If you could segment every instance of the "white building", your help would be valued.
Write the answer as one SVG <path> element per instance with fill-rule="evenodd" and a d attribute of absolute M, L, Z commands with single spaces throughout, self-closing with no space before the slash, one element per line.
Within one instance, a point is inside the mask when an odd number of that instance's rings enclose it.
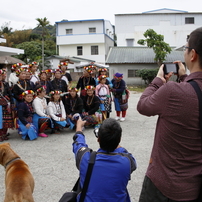
<path fill-rule="evenodd" d="M 115 23 L 117 39 L 117 46 L 138 46 L 137 41 L 144 38 L 143 33 L 148 29 L 152 29 L 159 34 L 164 35 L 164 41 L 170 45 L 170 46 L 178 48 L 185 45 L 187 37 L 190 33 L 192 31 L 197 28 L 202 26 L 202 13 L 196 13 L 184 11 L 169 9 L 162 9 L 135 14 L 115 14 Z"/>
<path fill-rule="evenodd" d="M 76 56 L 82 58 L 89 59 L 95 61 L 99 63 L 104 64 L 110 47 L 114 46 L 114 27 L 109 21 L 102 19 L 94 19 L 92 20 L 84 20 L 68 21 L 64 21 L 56 22 L 56 43 L 58 47 L 60 57 L 61 55 L 66 57 L 71 56 Z"/>

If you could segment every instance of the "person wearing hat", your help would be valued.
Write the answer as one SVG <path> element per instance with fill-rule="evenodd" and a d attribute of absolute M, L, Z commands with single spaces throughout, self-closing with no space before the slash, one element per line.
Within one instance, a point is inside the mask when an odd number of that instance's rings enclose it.
<path fill-rule="evenodd" d="M 5 141 L 3 140 L 8 140 L 7 133 L 8 129 L 14 127 L 13 117 L 12 116 L 11 105 L 12 99 L 10 90 L 9 86 L 7 82 L 2 81 L 2 78 L 6 71 L 0 70 L 0 142 Z"/>
<path fill-rule="evenodd" d="M 38 67 L 38 63 L 36 62 L 31 62 L 33 63 L 29 64 L 29 68 L 31 73 L 31 77 L 30 81 L 34 83 L 34 86 L 36 82 L 39 81 L 38 72 L 37 74 Z"/>
<path fill-rule="evenodd" d="M 67 126 L 66 118 L 66 114 L 65 110 L 64 105 L 61 99 L 61 95 L 62 91 L 58 90 L 55 90 L 50 92 L 50 102 L 48 104 L 48 114 L 51 118 L 54 124 L 54 128 L 51 133 L 55 133 L 55 129 L 57 129 L 59 131 L 65 127 Z"/>
<path fill-rule="evenodd" d="M 117 74 L 114 74 L 114 78 L 112 80 L 113 88 L 110 90 L 113 92 L 115 108 L 116 112 L 116 120 L 125 121 L 126 111 L 128 107 L 128 95 L 126 93 L 129 91 L 126 91 L 126 84 L 124 80 L 123 79 L 123 74 L 119 73 L 115 73 Z M 121 111 L 122 113 L 122 117 L 120 117 L 121 115 Z"/>
<path fill-rule="evenodd" d="M 19 103 L 17 112 L 18 118 L 18 122 L 17 120 L 18 126 L 18 132 L 20 136 L 21 134 L 22 139 L 27 139 L 32 140 L 37 139 L 38 136 L 36 127 L 33 123 L 33 119 L 34 111 L 32 106 L 32 102 L 34 97 L 34 91 L 30 90 L 27 90 L 22 93 L 23 99 L 23 101 Z"/>
<path fill-rule="evenodd" d="M 12 90 L 14 98 L 19 102 L 21 102 L 23 100 L 22 95 L 23 92 L 27 90 L 33 90 L 29 82 L 27 82 L 26 78 L 26 74 L 25 69 L 21 68 L 20 67 L 17 71 L 16 69 L 16 75 L 18 78 L 19 79 L 15 85 L 14 85 Z"/>
<path fill-rule="evenodd" d="M 95 81 L 94 77 L 93 79 L 91 75 L 92 73 L 92 68 L 88 67 L 90 66 L 85 66 L 83 70 L 83 74 L 79 79 L 77 83 L 76 89 L 77 87 L 78 91 L 80 88 L 81 90 L 80 96 L 83 101 L 84 101 L 85 98 L 87 94 L 86 91 L 86 86 L 94 86 L 94 87 L 96 86 Z"/>
<path fill-rule="evenodd" d="M 67 72 L 66 71 L 68 67 L 68 63 L 66 62 L 60 62 L 59 66 L 58 64 L 59 70 L 60 68 L 62 72 L 62 76 L 61 79 L 65 81 L 68 87 L 71 87 L 71 84 L 72 80 L 71 75 Z"/>
<path fill-rule="evenodd" d="M 84 112 L 82 114 L 83 120 L 86 120 L 86 125 L 95 125 L 95 128 L 99 122 L 99 119 L 101 122 L 102 118 L 102 117 L 98 115 L 100 107 L 100 99 L 96 96 L 94 90 L 95 92 L 95 87 L 93 86 L 88 85 L 85 89 L 87 93 L 87 95 L 84 100 L 83 102 L 84 106 Z"/>
<path fill-rule="evenodd" d="M 77 91 L 78 93 L 78 89 L 74 87 L 70 88 L 69 89 L 69 94 L 65 96 L 65 100 L 64 104 L 67 118 L 67 122 L 69 123 L 70 127 L 70 129 L 73 129 L 76 123 L 76 121 L 82 114 L 83 107 L 83 103 L 82 99 L 78 96 Z"/>
<path fill-rule="evenodd" d="M 51 84 L 53 88 L 53 89 L 57 90 L 56 89 L 61 91 L 62 92 L 68 92 L 68 87 L 65 81 L 61 79 L 62 73 L 63 72 L 59 69 L 57 69 L 54 71 L 54 75 L 55 77 L 51 82 Z"/>
<path fill-rule="evenodd" d="M 9 82 L 9 86 L 11 86 L 11 87 L 17 83 L 18 79 L 17 74 L 16 76 L 16 72 L 20 67 L 21 69 L 22 63 L 16 63 L 12 65 L 11 70 L 12 73 L 10 75 L 8 80 Z"/>
<path fill-rule="evenodd" d="M 46 69 L 45 71 L 47 74 L 47 81 L 51 82 L 52 80 L 53 74 L 53 70 L 51 69 Z"/>

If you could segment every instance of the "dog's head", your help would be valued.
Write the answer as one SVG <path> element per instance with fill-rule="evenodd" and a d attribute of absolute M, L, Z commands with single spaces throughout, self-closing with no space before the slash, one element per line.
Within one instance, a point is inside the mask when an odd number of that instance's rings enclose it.
<path fill-rule="evenodd" d="M 5 166 L 6 163 L 10 160 L 15 157 L 19 157 L 18 156 L 11 148 L 9 143 L 4 143 L 0 144 L 0 164 L 4 166 Z"/>

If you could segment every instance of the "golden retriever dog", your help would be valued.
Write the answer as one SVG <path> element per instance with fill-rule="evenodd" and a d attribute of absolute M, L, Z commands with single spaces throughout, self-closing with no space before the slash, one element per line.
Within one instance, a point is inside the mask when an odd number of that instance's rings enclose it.
<path fill-rule="evenodd" d="M 32 195 L 34 188 L 34 180 L 32 175 L 29 170 L 28 165 L 22 160 L 20 158 L 11 148 L 9 143 L 3 143 L 1 144 L 0 145 L 0 164 L 5 167 L 5 183 L 6 189 L 4 202 L 34 202 L 33 196 Z"/>

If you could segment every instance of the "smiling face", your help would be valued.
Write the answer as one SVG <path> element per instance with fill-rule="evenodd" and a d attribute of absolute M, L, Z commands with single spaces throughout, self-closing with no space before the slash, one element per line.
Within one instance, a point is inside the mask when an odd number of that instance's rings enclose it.
<path fill-rule="evenodd" d="M 91 89 L 87 89 L 87 94 L 88 96 L 92 96 L 94 92 L 95 91 Z"/>
<path fill-rule="evenodd" d="M 55 77 L 56 79 L 60 79 L 61 77 L 61 73 L 58 71 L 55 72 Z"/>
<path fill-rule="evenodd" d="M 75 90 L 71 90 L 70 93 L 71 97 L 74 97 L 72 98 L 76 97 L 77 92 Z"/>
<path fill-rule="evenodd" d="M 20 81 L 21 80 L 25 80 L 26 78 L 26 72 L 24 71 L 20 73 L 19 76 Z"/>

